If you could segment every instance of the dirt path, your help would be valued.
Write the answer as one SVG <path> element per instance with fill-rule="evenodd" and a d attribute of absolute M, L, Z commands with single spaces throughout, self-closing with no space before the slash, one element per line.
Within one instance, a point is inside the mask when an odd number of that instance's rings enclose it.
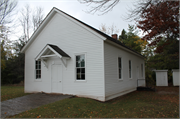
<path fill-rule="evenodd" d="M 39 107 L 39 106 L 51 103 L 57 101 L 67 98 L 73 97 L 69 95 L 58 95 L 46 94 L 36 93 L 38 94 L 33 94 L 20 97 L 16 98 L 1 102 L 1 118 L 3 118 L 7 116 L 12 116 L 16 114 L 18 114 L 27 110 L 28 110 Z"/>

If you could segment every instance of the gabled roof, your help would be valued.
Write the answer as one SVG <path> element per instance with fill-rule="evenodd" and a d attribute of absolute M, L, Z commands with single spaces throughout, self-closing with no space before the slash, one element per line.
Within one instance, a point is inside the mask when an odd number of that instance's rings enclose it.
<path fill-rule="evenodd" d="M 58 13 L 63 13 L 65 15 L 78 22 L 90 29 L 94 31 L 96 33 L 103 37 L 107 40 L 116 44 L 121 47 L 134 53 L 139 56 L 144 57 L 144 56 L 130 48 L 121 43 L 120 41 L 115 39 L 100 31 L 85 23 L 77 19 L 62 11 L 54 7 L 53 8 L 48 14 L 41 24 L 38 28 L 33 34 L 27 43 L 23 48 L 21 51 L 21 52 L 25 52 L 25 51 L 27 48 L 33 41 L 40 31 L 44 28 L 45 24 L 49 22 L 52 17 L 53 17 L 55 13 L 60 12 Z"/>
<path fill-rule="evenodd" d="M 35 60 L 40 60 L 40 59 L 49 57 L 58 56 L 60 58 L 64 58 L 68 59 L 71 57 L 67 54 L 57 46 L 55 46 L 57 45 L 47 44 L 36 57 Z"/>

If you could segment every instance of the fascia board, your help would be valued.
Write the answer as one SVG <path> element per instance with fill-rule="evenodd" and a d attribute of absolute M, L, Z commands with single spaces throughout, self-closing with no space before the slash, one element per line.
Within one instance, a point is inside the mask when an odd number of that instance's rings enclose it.
<path fill-rule="evenodd" d="M 89 28 L 85 25 L 82 23 L 81 22 L 81 21 L 73 17 L 72 19 L 71 17 L 73 16 L 71 16 L 61 11 L 56 8 L 53 8 L 42 22 L 40 26 L 38 28 L 33 34 L 30 38 L 26 45 L 22 48 L 21 53 L 24 53 L 25 51 L 34 40 L 43 29 L 46 25 L 52 18 L 56 13 L 58 13 L 74 23 L 79 25 L 81 27 L 85 29 L 98 37 L 103 40 L 106 40 L 106 37 L 103 36 L 94 31 L 90 28 Z"/>
<path fill-rule="evenodd" d="M 106 39 L 104 42 L 106 42 L 115 46 L 126 51 L 128 51 L 128 52 L 133 54 L 144 59 L 146 58 L 142 56 L 126 48 L 115 43 L 111 41 Z"/>
<path fill-rule="evenodd" d="M 46 50 L 48 47 L 48 45 L 46 45 L 36 57 L 35 60 L 39 60 L 42 55 Z"/>
<path fill-rule="evenodd" d="M 35 60 L 41 59 L 42 54 L 48 49 L 52 51 L 53 53 L 54 51 L 54 54 L 60 58 L 61 58 L 63 57 L 52 48 L 50 46 L 46 45 L 43 49 L 44 50 L 40 50 L 42 51 L 36 56 Z"/>

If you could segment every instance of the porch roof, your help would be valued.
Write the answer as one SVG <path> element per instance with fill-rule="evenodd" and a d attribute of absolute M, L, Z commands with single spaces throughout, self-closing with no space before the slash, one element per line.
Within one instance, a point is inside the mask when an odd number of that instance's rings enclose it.
<path fill-rule="evenodd" d="M 40 60 L 40 59 L 49 57 L 58 56 L 59 58 L 63 58 L 70 59 L 71 57 L 61 49 L 57 46 L 56 45 L 48 44 L 41 50 L 41 51 L 35 59 L 36 60 Z"/>

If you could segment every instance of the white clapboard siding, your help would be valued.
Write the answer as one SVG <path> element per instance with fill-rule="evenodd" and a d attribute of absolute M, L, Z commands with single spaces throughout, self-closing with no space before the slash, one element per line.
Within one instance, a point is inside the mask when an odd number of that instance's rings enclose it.
<path fill-rule="evenodd" d="M 99 37 L 88 31 L 72 20 L 66 16 L 56 13 L 47 24 L 32 43 L 25 51 L 25 92 L 39 92 L 43 91 L 44 92 L 51 93 L 51 66 L 54 62 L 54 64 L 61 64 L 63 69 L 62 73 L 63 77 L 63 94 L 70 94 L 88 97 L 101 100 L 103 101 L 105 93 L 104 90 L 104 67 L 103 44 L 104 40 Z M 64 67 L 59 59 L 60 58 L 52 58 L 48 60 L 48 68 L 44 67 L 42 62 L 42 76 L 41 80 L 35 80 L 35 58 L 38 54 L 47 44 L 52 44 L 57 46 L 69 55 L 72 58 L 69 60 L 67 60 L 67 68 Z M 75 54 L 80 53 L 86 53 L 86 81 L 75 81 Z"/>
<path fill-rule="evenodd" d="M 144 66 L 144 62 L 143 58 L 128 52 L 120 48 L 114 46 L 106 42 L 104 42 L 104 54 L 105 72 L 105 94 L 106 100 L 108 100 L 114 98 L 114 97 L 122 95 L 132 91 L 136 90 L 137 84 L 137 79 L 140 78 L 145 78 L 143 77 L 145 76 L 143 73 L 143 76 L 141 75 L 138 77 L 137 72 L 137 67 L 139 67 L 139 70 L 142 63 Z M 121 57 L 122 59 L 122 80 L 119 80 L 118 75 L 118 57 Z M 132 64 L 132 77 L 130 80 L 129 75 L 129 68 L 128 61 L 131 60 Z M 140 69 L 139 72 L 140 73 Z"/>

